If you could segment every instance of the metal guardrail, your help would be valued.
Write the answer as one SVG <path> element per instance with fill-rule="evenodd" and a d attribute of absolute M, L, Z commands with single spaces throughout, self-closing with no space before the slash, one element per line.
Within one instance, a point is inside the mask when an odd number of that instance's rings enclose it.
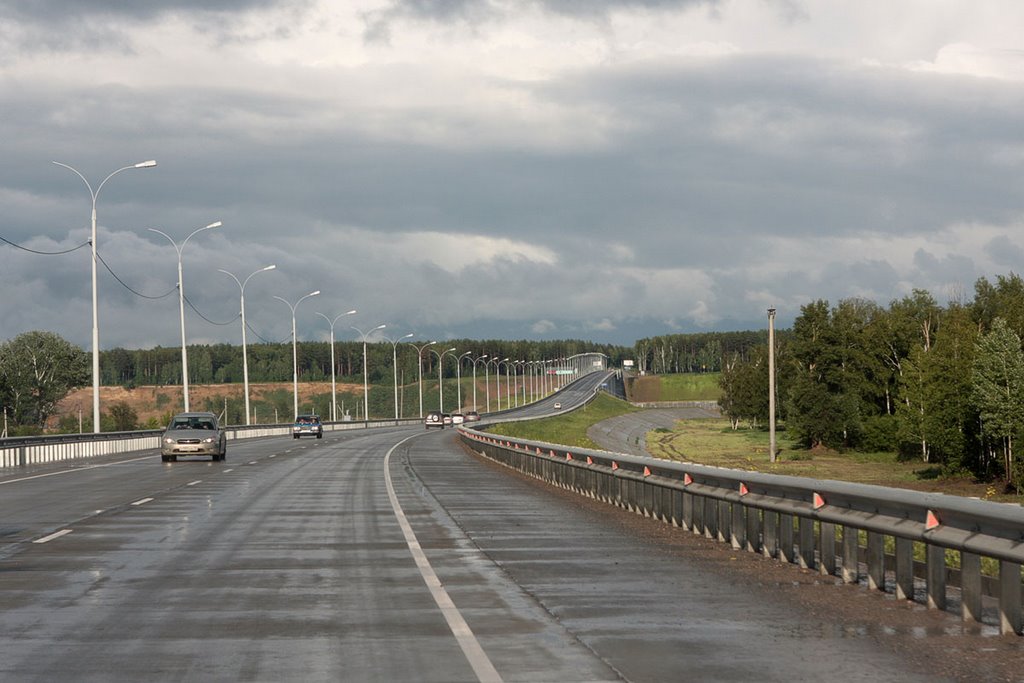
<path fill-rule="evenodd" d="M 997 596 L 1000 632 L 1022 634 L 1021 567 L 1024 562 L 1024 508 L 1014 505 L 869 485 L 740 471 L 576 448 L 493 435 L 476 428 L 460 428 L 461 440 L 479 454 L 538 479 L 746 550 L 841 578 L 846 583 L 859 583 L 863 559 L 869 589 L 885 590 L 887 569 L 897 598 L 911 600 L 915 598 L 915 568 L 925 581 L 924 601 L 931 609 L 946 609 L 948 585 L 959 585 L 962 620 L 981 623 L 983 595 Z M 982 574 L 982 558 L 992 558 L 999 566 L 998 579 Z M 950 571 L 946 564 L 946 550 L 959 552 L 960 571 Z M 914 547 L 923 543 L 926 562 L 915 563 Z M 894 538 L 894 553 L 886 554 L 885 538 Z"/>
<path fill-rule="evenodd" d="M 93 434 L 73 434 L 19 437 L 0 439 L 0 469 L 58 462 L 72 461 L 105 455 L 159 448 L 163 429 Z M 288 435 L 292 433 L 292 423 L 285 424 L 237 425 L 224 427 L 228 440 Z M 421 423 L 419 418 L 329 422 L 324 423 L 324 431 L 335 431 L 361 429 Z"/>

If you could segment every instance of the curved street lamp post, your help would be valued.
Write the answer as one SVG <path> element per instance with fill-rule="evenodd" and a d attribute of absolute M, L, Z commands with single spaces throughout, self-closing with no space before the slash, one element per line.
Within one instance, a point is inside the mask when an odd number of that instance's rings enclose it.
<path fill-rule="evenodd" d="M 430 352 L 438 356 L 439 362 L 438 368 L 439 384 L 439 409 L 442 414 L 444 412 L 443 405 L 443 357 L 449 353 L 453 353 L 457 350 L 453 347 L 442 352 L 438 352 L 430 348 Z"/>
<path fill-rule="evenodd" d="M 461 359 L 467 356 L 471 356 L 473 352 L 465 352 L 461 354 L 456 358 L 457 380 L 457 390 L 458 402 L 457 411 L 461 413 L 463 408 L 461 396 Z"/>
<path fill-rule="evenodd" d="M 150 228 L 148 230 L 163 236 L 173 245 L 177 253 L 177 263 L 178 279 L 177 286 L 179 293 L 180 326 L 181 336 L 182 377 L 184 412 L 190 412 L 187 353 L 184 306 L 182 253 L 185 245 L 191 237 L 199 232 L 219 227 L 223 224 L 220 220 L 192 231 L 178 246 L 171 237 L 161 230 Z"/>
<path fill-rule="evenodd" d="M 386 328 L 386 324 L 381 324 L 363 333 L 360 329 L 353 326 L 352 329 L 356 330 L 360 334 L 363 345 L 363 363 L 364 385 L 364 413 L 363 417 L 365 421 L 369 422 L 368 405 L 368 379 L 367 356 L 367 337 L 374 332 Z"/>
<path fill-rule="evenodd" d="M 340 318 L 346 316 L 355 314 L 358 312 L 354 309 L 341 314 L 332 319 L 320 312 L 315 313 L 324 318 L 328 322 L 330 329 L 331 372 L 331 393 L 332 397 L 331 408 L 331 421 L 336 423 L 337 419 L 336 384 L 335 342 L 334 333 L 334 329 L 335 325 Z"/>
<path fill-rule="evenodd" d="M 408 343 L 417 349 L 418 361 L 418 378 L 419 400 L 419 417 L 423 419 L 423 396 L 422 373 L 422 352 L 428 347 L 437 343 L 436 341 L 431 341 L 420 346 L 410 342 Z"/>
<path fill-rule="evenodd" d="M 297 353 L 296 330 L 296 324 L 295 313 L 298 306 L 303 300 L 320 294 L 320 290 L 316 290 L 302 297 L 293 305 L 285 299 L 278 296 L 273 297 L 283 302 L 291 308 L 292 318 L 292 335 L 293 357 L 293 420 L 298 418 L 297 369 Z"/>
<path fill-rule="evenodd" d="M 244 289 L 250 278 L 259 273 L 275 269 L 277 265 L 269 265 L 250 274 L 244 281 L 240 281 L 235 275 L 228 271 L 223 269 L 218 269 L 219 271 L 231 277 L 238 285 L 240 289 L 240 309 L 242 332 L 243 373 L 244 395 L 244 401 L 247 427 L 251 422 L 248 370 L 247 361 L 246 327 L 244 297 Z"/>
<path fill-rule="evenodd" d="M 399 419 L 398 389 L 397 376 L 397 346 L 400 341 L 404 339 L 413 337 L 415 335 L 411 333 L 408 334 L 396 339 L 392 339 L 385 336 L 383 338 L 393 344 L 393 361 L 394 383 L 394 400 L 395 420 Z"/>
<path fill-rule="evenodd" d="M 476 369 L 477 363 L 483 361 L 485 364 L 485 377 L 486 375 L 486 360 L 489 354 L 485 354 L 473 360 L 473 410 L 478 411 L 479 409 L 477 401 L 477 390 Z M 485 387 L 486 385 L 486 378 L 485 380 Z"/>
<path fill-rule="evenodd" d="M 92 344 L 93 396 L 93 433 L 100 433 L 99 380 L 100 379 L 99 362 L 98 300 L 97 285 L 97 216 L 96 205 L 98 196 L 106 182 L 115 175 L 127 170 L 156 167 L 156 160 L 149 160 L 120 168 L 107 175 L 94 190 L 83 174 L 70 165 L 55 161 L 51 163 L 70 170 L 80 177 L 85 184 L 90 194 L 92 207 L 91 216 L 91 235 L 90 239 L 92 262 L 91 278 L 92 298 Z"/>

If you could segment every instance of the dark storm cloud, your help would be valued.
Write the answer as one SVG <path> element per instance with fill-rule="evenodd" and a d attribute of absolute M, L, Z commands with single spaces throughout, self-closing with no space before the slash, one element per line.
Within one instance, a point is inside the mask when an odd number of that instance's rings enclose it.
<path fill-rule="evenodd" d="M 0 15 L 10 20 L 33 23 L 63 24 L 91 17 L 121 17 L 136 20 L 148 20 L 164 14 L 184 12 L 234 12 L 283 4 L 295 4 L 281 0 L 70 0 L 0 0 Z"/>

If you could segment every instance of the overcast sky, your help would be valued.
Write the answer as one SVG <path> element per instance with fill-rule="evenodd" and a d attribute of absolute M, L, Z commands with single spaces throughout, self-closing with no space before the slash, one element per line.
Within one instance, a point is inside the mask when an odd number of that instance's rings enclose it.
<path fill-rule="evenodd" d="M 239 288 L 219 267 L 242 278 L 270 263 L 278 270 L 253 276 L 245 292 L 247 321 L 261 338 L 278 342 L 290 336 L 291 302 L 318 288 L 296 311 L 300 339 L 327 339 L 327 316 L 359 309 L 335 327 L 338 340 L 385 322 L 390 336 L 538 339 L 577 338 L 625 344 L 658 333 L 763 328 L 766 308 L 774 305 L 785 328 L 809 300 L 865 297 L 885 304 L 920 287 L 942 301 L 972 295 L 975 279 L 1020 271 L 1024 249 L 1024 4 L 1018 0 L 436 0 L 138 0 L 0 0 L 0 238 L 37 251 L 60 252 L 88 241 L 91 200 L 85 182 L 53 160 L 76 167 L 95 188 L 115 169 L 153 158 L 158 167 L 121 172 L 104 184 L 98 200 L 98 253 L 124 283 L 147 297 L 167 294 L 176 283 L 177 250 L 154 227 L 178 241 L 215 220 L 224 226 L 195 235 L 183 248 L 185 294 L 210 321 L 227 322 L 239 312 Z M 89 349 L 91 330 L 90 250 L 42 256 L 0 243 L 0 340 L 34 329 L 50 330 Z M 176 346 L 180 340 L 177 296 L 148 300 L 132 293 L 100 267 L 100 347 Z M 240 324 L 214 325 L 187 309 L 189 342 L 240 341 Z"/>

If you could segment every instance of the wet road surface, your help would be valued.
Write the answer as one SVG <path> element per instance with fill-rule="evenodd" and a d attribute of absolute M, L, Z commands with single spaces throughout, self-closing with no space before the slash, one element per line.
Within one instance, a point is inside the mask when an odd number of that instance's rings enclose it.
<path fill-rule="evenodd" d="M 839 628 L 829 615 L 809 616 L 784 595 L 658 544 L 609 515 L 474 457 L 459 446 L 453 433 L 407 427 L 326 434 L 322 440 L 295 442 L 287 438 L 231 442 L 226 463 L 199 460 L 162 464 L 155 453 L 107 459 L 104 465 L 0 475 L 0 679 L 15 681 L 282 681 L 525 681 L 804 680 L 941 681 L 892 653 L 880 641 Z"/>

